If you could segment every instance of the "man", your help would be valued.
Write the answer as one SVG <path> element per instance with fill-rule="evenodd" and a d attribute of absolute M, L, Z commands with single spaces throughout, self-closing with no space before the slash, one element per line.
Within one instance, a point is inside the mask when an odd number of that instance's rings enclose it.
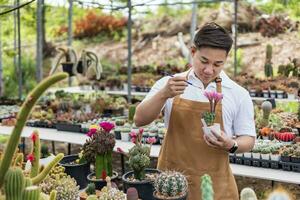
<path fill-rule="evenodd" d="M 188 177 L 189 183 L 189 189 L 188 200 L 199 200 L 201 195 L 200 188 L 200 178 L 204 173 L 209 174 L 212 178 L 215 195 L 214 200 L 234 200 L 239 198 L 236 184 L 229 165 L 228 157 L 228 153 L 241 153 L 249 151 L 254 147 L 256 133 L 255 129 L 253 105 L 248 92 L 243 88 L 234 82 L 222 71 L 229 52 L 232 45 L 232 40 L 228 33 L 221 27 L 214 23 L 207 23 L 196 34 L 191 48 L 192 66 L 189 71 L 173 76 L 165 77 L 157 81 L 147 96 L 137 107 L 134 121 L 137 126 L 143 126 L 150 123 L 155 120 L 161 111 L 164 110 L 167 132 L 160 153 L 158 163 L 158 168 L 163 170 L 170 169 L 178 170 L 182 172 Z M 209 104 L 207 99 L 204 95 L 204 91 L 216 91 L 223 94 L 223 98 L 216 108 L 216 122 L 220 123 L 222 128 L 221 136 L 214 132 L 210 135 L 204 134 L 202 128 L 201 116 L 205 111 L 209 111 Z M 189 85 L 186 81 L 191 82 L 194 86 Z"/>

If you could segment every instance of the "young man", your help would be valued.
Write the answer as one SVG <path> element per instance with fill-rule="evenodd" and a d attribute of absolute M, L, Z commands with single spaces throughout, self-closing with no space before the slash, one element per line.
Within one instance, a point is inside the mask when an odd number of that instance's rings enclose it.
<path fill-rule="evenodd" d="M 228 157 L 228 153 L 240 153 L 249 151 L 254 147 L 256 133 L 255 129 L 253 105 L 248 92 L 243 88 L 234 82 L 222 71 L 229 52 L 232 45 L 232 40 L 228 33 L 221 27 L 214 23 L 207 23 L 196 34 L 194 40 L 194 44 L 191 48 L 192 62 L 192 67 L 189 71 L 170 77 L 165 77 L 157 81 L 145 99 L 138 105 L 134 119 L 137 126 L 142 126 L 150 123 L 155 120 L 161 111 L 164 110 L 166 127 L 168 128 L 160 153 L 158 163 L 158 168 L 163 170 L 170 169 L 178 170 L 182 172 L 188 177 L 189 183 L 189 189 L 188 200 L 197 200 L 201 199 L 200 184 L 200 178 L 204 173 L 208 174 L 212 177 L 215 200 L 234 200 L 239 198 L 236 184 L 229 165 Z M 216 122 L 220 123 L 222 128 L 221 136 L 215 133 L 211 136 L 204 134 L 202 129 L 203 125 L 201 119 L 202 113 L 209 110 L 209 104 L 207 99 L 204 95 L 204 91 L 216 91 L 223 94 L 223 98 L 217 107 L 216 112 Z M 202 89 L 189 85 L 184 81 L 188 81 Z"/>

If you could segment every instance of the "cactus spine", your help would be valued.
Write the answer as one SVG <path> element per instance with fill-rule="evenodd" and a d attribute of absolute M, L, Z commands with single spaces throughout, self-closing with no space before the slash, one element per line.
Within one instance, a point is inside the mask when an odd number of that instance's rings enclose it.
<path fill-rule="evenodd" d="M 37 185 L 38 184 L 46 178 L 46 177 L 54 166 L 58 164 L 60 160 L 64 157 L 64 154 L 60 153 L 59 153 L 43 170 L 43 171 L 39 173 L 36 177 L 32 178 L 32 181 L 33 185 Z"/>
<path fill-rule="evenodd" d="M 57 74 L 49 77 L 44 80 L 38 84 L 28 96 L 22 106 L 17 116 L 17 123 L 14 128 L 11 134 L 5 149 L 4 152 L 1 162 L 0 167 L 0 188 L 2 187 L 4 180 L 5 175 L 10 166 L 12 161 L 13 155 L 16 149 L 20 139 L 20 136 L 26 121 L 30 113 L 30 112 L 38 99 L 43 93 L 46 89 L 47 89 L 52 85 L 67 77 L 67 73 L 59 73 Z"/>
<path fill-rule="evenodd" d="M 22 200 L 39 200 L 40 196 L 41 190 L 38 186 L 32 186 L 25 188 L 25 190 L 23 192 L 23 196 Z"/>
<path fill-rule="evenodd" d="M 39 133 L 36 131 L 34 131 L 32 137 L 33 144 L 32 151 L 33 156 L 34 154 L 34 159 L 31 163 L 32 167 L 31 168 L 31 172 L 30 177 L 32 178 L 38 175 L 39 171 L 39 167 L 40 167 L 39 163 L 40 157 L 40 151 L 41 147 L 40 144 Z"/>
<path fill-rule="evenodd" d="M 6 200 L 22 200 L 22 192 L 24 189 L 25 183 L 25 179 L 22 170 L 19 168 L 10 168 L 6 174 L 5 177 L 5 190 Z"/>
<path fill-rule="evenodd" d="M 205 174 L 201 177 L 201 188 L 202 196 L 202 200 L 213 200 L 214 191 L 213 190 L 211 177 L 209 175 Z"/>
<path fill-rule="evenodd" d="M 269 43 L 266 48 L 266 60 L 264 68 L 266 78 L 267 77 L 272 77 L 273 75 L 273 69 L 271 60 L 272 58 L 272 47 Z"/>
<path fill-rule="evenodd" d="M 254 189 L 249 188 L 245 188 L 241 191 L 240 198 L 241 196 L 241 200 L 257 200 L 257 197 L 254 191 L 252 190 Z"/>

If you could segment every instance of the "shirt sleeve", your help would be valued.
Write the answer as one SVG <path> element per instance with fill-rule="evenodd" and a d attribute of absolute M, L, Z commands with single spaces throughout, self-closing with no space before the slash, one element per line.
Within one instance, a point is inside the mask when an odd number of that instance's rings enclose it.
<path fill-rule="evenodd" d="M 165 86 L 169 78 L 170 77 L 164 77 L 162 78 L 157 81 L 156 82 L 152 87 L 150 91 L 148 92 L 146 96 L 143 100 L 144 101 L 151 98 L 152 97 Z"/>
<path fill-rule="evenodd" d="M 233 125 L 234 131 L 234 135 L 239 136 L 243 135 L 247 135 L 251 136 L 256 137 L 256 133 L 254 116 L 254 112 L 253 103 L 250 96 L 249 95 L 245 95 L 245 96 L 240 103 L 238 107 L 237 112 L 234 119 Z"/>

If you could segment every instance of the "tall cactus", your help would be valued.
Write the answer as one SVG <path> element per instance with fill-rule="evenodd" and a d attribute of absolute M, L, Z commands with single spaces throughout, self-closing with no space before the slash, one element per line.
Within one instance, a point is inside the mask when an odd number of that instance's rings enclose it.
<path fill-rule="evenodd" d="M 213 200 L 214 193 L 212 185 L 212 181 L 210 176 L 206 174 L 204 174 L 201 178 L 201 188 L 202 196 L 202 200 Z"/>
<path fill-rule="evenodd" d="M 135 113 L 136 109 L 136 105 L 131 105 L 129 106 L 128 121 L 132 123 L 133 121 L 133 120 Z"/>
<path fill-rule="evenodd" d="M 22 106 L 17 116 L 17 123 L 14 128 L 11 134 L 8 142 L 4 151 L 4 154 L 1 161 L 0 166 L 0 188 L 2 187 L 4 180 L 5 175 L 10 166 L 12 161 L 13 155 L 16 149 L 20 139 L 20 136 L 26 121 L 33 107 L 39 98 L 49 87 L 58 82 L 61 80 L 65 79 L 68 75 L 65 73 L 59 73 L 57 74 L 49 77 L 44 80 L 38 84 L 28 96 Z"/>
<path fill-rule="evenodd" d="M 50 197 L 49 200 L 56 200 L 57 192 L 56 190 L 52 190 L 50 193 Z"/>
<path fill-rule="evenodd" d="M 6 174 L 5 177 L 5 190 L 6 200 L 22 200 L 22 192 L 24 189 L 25 183 L 25 179 L 22 170 L 19 168 L 10 168 Z"/>
<path fill-rule="evenodd" d="M 41 190 L 38 186 L 30 186 L 26 188 L 25 189 L 23 192 L 23 196 L 22 200 L 39 200 L 40 196 Z"/>
<path fill-rule="evenodd" d="M 262 124 L 260 125 L 264 126 L 267 126 L 269 123 L 269 117 L 272 109 L 272 105 L 269 101 L 265 101 L 263 102 L 261 107 L 262 107 L 263 115 Z"/>
<path fill-rule="evenodd" d="M 39 171 L 39 167 L 40 167 L 39 163 L 40 157 L 40 148 L 41 150 L 39 135 L 38 131 L 35 130 L 32 134 L 31 137 L 31 139 L 33 143 L 32 151 L 31 154 L 32 154 L 34 159 L 33 160 L 31 163 L 31 172 L 30 177 L 32 178 L 38 175 Z"/>
<path fill-rule="evenodd" d="M 18 166 L 21 167 L 24 159 L 24 157 L 23 153 L 18 153 L 15 160 L 14 159 L 14 163 L 13 166 L 16 167 Z"/>
<path fill-rule="evenodd" d="M 272 77 L 273 75 L 273 69 L 271 59 L 272 61 L 272 47 L 269 43 L 266 48 L 266 59 L 264 69 L 266 78 L 267 77 Z"/>
<path fill-rule="evenodd" d="M 257 200 L 257 197 L 253 189 L 249 188 L 245 188 L 241 191 L 240 198 L 242 200 Z"/>

